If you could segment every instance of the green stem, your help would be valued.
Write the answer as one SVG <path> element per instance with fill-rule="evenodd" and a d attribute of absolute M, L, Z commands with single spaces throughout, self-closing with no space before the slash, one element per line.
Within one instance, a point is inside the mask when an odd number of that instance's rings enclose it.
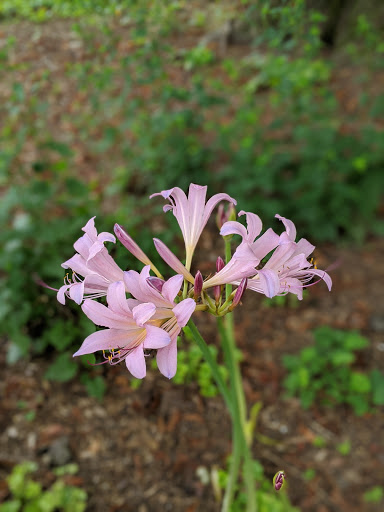
<path fill-rule="evenodd" d="M 217 321 L 226 363 L 229 371 L 231 390 L 235 413 L 239 418 L 233 428 L 238 431 L 234 437 L 234 456 L 240 445 L 241 451 L 244 458 L 244 463 L 243 474 L 247 497 L 247 512 L 256 512 L 256 499 L 254 481 L 252 467 L 252 456 L 248 442 L 247 429 L 247 410 L 240 369 L 236 354 L 236 348 L 234 334 L 233 314 L 229 313 L 223 318 L 218 318 Z M 231 492 L 232 481 L 232 468 L 231 466 L 230 479 L 226 491 L 226 495 Z M 235 459 L 234 464 L 233 472 L 237 471 L 233 478 L 237 478 L 239 467 L 235 465 L 239 463 Z"/>
<path fill-rule="evenodd" d="M 201 351 L 205 359 L 211 368 L 212 374 L 229 410 L 232 417 L 234 417 L 234 413 L 233 409 L 232 398 L 228 389 L 220 372 L 219 366 L 213 357 L 209 349 L 209 348 L 193 321 L 189 320 L 188 324 L 187 324 L 191 331 L 193 336 Z"/>

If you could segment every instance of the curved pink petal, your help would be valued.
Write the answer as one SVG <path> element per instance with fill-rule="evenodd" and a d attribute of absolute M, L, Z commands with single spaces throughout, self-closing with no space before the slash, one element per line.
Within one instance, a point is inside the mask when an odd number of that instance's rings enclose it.
<path fill-rule="evenodd" d="M 127 302 L 125 285 L 122 281 L 118 281 L 109 285 L 107 293 L 107 299 L 108 307 L 114 312 L 121 316 L 130 315 L 132 316 Z"/>
<path fill-rule="evenodd" d="M 296 249 L 294 253 L 294 255 L 299 254 L 304 254 L 304 255 L 307 259 L 309 255 L 315 250 L 315 246 L 310 243 L 305 239 L 303 238 L 298 241 L 296 245 Z"/>
<path fill-rule="evenodd" d="M 146 324 L 145 329 L 146 327 L 146 337 L 143 343 L 144 348 L 149 349 L 158 349 L 167 346 L 171 341 L 169 334 L 161 328 Z"/>
<path fill-rule="evenodd" d="M 262 229 L 262 222 L 259 216 L 251 212 L 246 212 L 242 210 L 241 210 L 238 215 L 239 216 L 246 215 L 248 238 L 249 242 L 253 242 L 259 235 Z"/>
<path fill-rule="evenodd" d="M 128 343 L 133 341 L 137 337 L 137 333 L 127 333 L 127 331 L 116 329 L 105 329 L 93 333 L 86 338 L 78 351 L 72 356 L 74 357 L 95 352 L 101 350 L 106 350 L 117 349 L 125 347 Z"/>
<path fill-rule="evenodd" d="M 171 341 L 171 343 L 167 346 L 158 350 L 156 359 L 158 367 L 160 371 L 163 375 L 169 379 L 173 378 L 175 376 L 177 369 L 177 336 L 174 336 Z"/>
<path fill-rule="evenodd" d="M 259 270 L 258 273 L 260 280 L 261 285 L 265 295 L 269 298 L 271 298 L 278 294 L 280 290 L 280 280 L 277 274 L 274 270 L 270 270 Z"/>
<path fill-rule="evenodd" d="M 96 239 L 92 240 L 86 233 L 85 235 L 81 236 L 74 244 L 73 246 L 76 252 L 78 252 L 80 256 L 84 258 L 85 262 L 87 260 L 89 253 L 89 251 L 91 247 Z"/>
<path fill-rule="evenodd" d="M 172 304 L 174 304 L 174 300 L 180 290 L 184 279 L 182 275 L 178 274 L 171 277 L 163 284 L 162 289 L 162 294 L 164 298 Z"/>
<path fill-rule="evenodd" d="M 272 269 L 277 270 L 281 269 L 284 264 L 289 260 L 294 252 L 295 252 L 296 246 L 295 242 L 289 242 L 278 246 L 277 248 L 273 253 L 271 257 L 265 265 L 263 269 Z"/>
<path fill-rule="evenodd" d="M 144 326 L 148 321 L 154 314 L 156 310 L 156 308 L 154 304 L 150 303 L 143 303 L 133 308 L 132 313 L 133 313 L 133 317 L 136 323 L 140 326 Z"/>
<path fill-rule="evenodd" d="M 115 236 L 108 232 L 102 232 L 98 234 L 97 239 L 99 241 L 103 243 L 105 242 L 109 242 L 116 243 L 116 239 Z"/>
<path fill-rule="evenodd" d="M 193 284 L 194 283 L 194 279 L 192 275 L 181 262 L 172 252 L 161 240 L 154 238 L 154 244 L 157 251 L 163 260 L 178 274 L 183 274 L 184 278 Z"/>
<path fill-rule="evenodd" d="M 79 305 L 80 305 L 83 300 L 84 294 L 84 282 L 81 282 L 77 283 L 73 283 L 69 288 L 69 294 L 71 299 Z"/>
<path fill-rule="evenodd" d="M 283 279 L 281 280 L 280 287 L 280 294 L 283 294 L 288 292 L 297 295 L 298 300 L 302 300 L 303 296 L 303 290 L 304 288 L 300 280 L 296 278 L 292 277 L 287 277 L 289 278 Z"/>
<path fill-rule="evenodd" d="M 224 193 L 218 193 L 211 197 L 207 202 L 204 209 L 204 213 L 202 221 L 202 224 L 199 235 L 200 235 L 210 216 L 212 212 L 215 207 L 220 201 L 225 201 L 223 200 L 230 202 L 235 205 L 238 203 L 235 199 Z"/>
<path fill-rule="evenodd" d="M 173 312 L 176 318 L 179 327 L 184 327 L 188 322 L 190 318 L 195 310 L 196 306 L 196 302 L 191 298 L 187 298 L 182 301 L 173 308 Z"/>
<path fill-rule="evenodd" d="M 118 314 L 113 311 L 102 304 L 96 301 L 90 299 L 86 299 L 81 307 L 83 311 L 89 319 L 93 321 L 96 325 L 106 327 L 113 329 L 134 329 L 136 326 L 134 321 L 132 317 L 124 316 Z"/>
<path fill-rule="evenodd" d="M 291 220 L 285 218 L 277 214 L 276 213 L 275 218 L 279 219 L 284 225 L 286 229 L 287 234 L 290 241 L 294 241 L 296 237 L 296 228 L 294 224 Z"/>
<path fill-rule="evenodd" d="M 304 274 L 310 275 L 317 276 L 326 283 L 327 287 L 328 287 L 329 291 L 331 291 L 332 285 L 332 280 L 330 276 L 325 271 L 318 269 L 306 269 L 301 272 Z"/>
<path fill-rule="evenodd" d="M 91 218 L 82 229 L 92 240 L 95 240 L 97 237 L 97 231 L 95 227 L 94 219 L 97 217 L 95 216 Z"/>
<path fill-rule="evenodd" d="M 132 270 L 123 272 L 123 276 L 125 285 L 129 293 L 139 300 L 145 302 L 147 301 L 145 295 L 141 289 L 140 280 L 140 274 L 135 271 Z"/>
<path fill-rule="evenodd" d="M 274 232 L 272 228 L 269 228 L 266 232 L 257 239 L 251 246 L 253 252 L 256 257 L 261 261 L 267 254 L 278 246 L 279 242 L 279 236 Z"/>
<path fill-rule="evenodd" d="M 146 376 L 146 367 L 145 358 L 142 345 L 140 345 L 129 353 L 125 358 L 126 366 L 130 373 L 136 378 L 141 379 Z"/>
<path fill-rule="evenodd" d="M 90 248 L 87 260 L 87 262 L 95 257 L 99 252 L 105 248 L 103 242 L 97 240 Z"/>
<path fill-rule="evenodd" d="M 71 269 L 75 272 L 83 276 L 85 276 L 91 273 L 89 269 L 86 264 L 86 260 L 79 254 L 76 254 L 68 260 L 61 264 L 62 268 L 66 269 L 70 268 Z"/>
<path fill-rule="evenodd" d="M 64 285 L 60 287 L 57 293 L 57 301 L 63 305 L 65 305 L 66 301 L 65 299 L 66 295 L 66 292 L 71 285 Z"/>
<path fill-rule="evenodd" d="M 242 236 L 243 240 L 247 240 L 248 238 L 247 231 L 245 227 L 240 223 L 236 221 L 228 221 L 223 224 L 223 225 L 220 231 L 220 235 L 225 236 L 232 234 L 236 234 Z"/>

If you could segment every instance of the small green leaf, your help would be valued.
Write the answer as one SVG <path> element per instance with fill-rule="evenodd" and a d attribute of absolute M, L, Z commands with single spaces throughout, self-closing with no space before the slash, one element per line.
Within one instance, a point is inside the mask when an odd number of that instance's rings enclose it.
<path fill-rule="evenodd" d="M 76 375 L 78 368 L 77 364 L 72 360 L 71 354 L 67 353 L 63 353 L 58 356 L 55 361 L 48 369 L 45 373 L 44 377 L 49 380 L 61 382 L 65 382 L 70 380 Z"/>
<path fill-rule="evenodd" d="M 363 500 L 368 503 L 379 503 L 384 497 L 384 488 L 380 486 L 375 486 L 368 490 L 363 494 Z"/>

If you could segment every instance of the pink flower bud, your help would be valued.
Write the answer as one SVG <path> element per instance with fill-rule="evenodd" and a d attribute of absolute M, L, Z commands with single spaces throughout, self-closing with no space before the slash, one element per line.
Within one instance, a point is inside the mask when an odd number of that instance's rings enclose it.
<path fill-rule="evenodd" d="M 273 482 L 275 490 L 278 491 L 282 488 L 284 484 L 284 480 L 286 477 L 284 471 L 280 471 L 276 473 L 273 479 Z"/>
<path fill-rule="evenodd" d="M 222 258 L 219 256 L 216 261 L 216 271 L 218 272 L 224 268 L 225 264 Z"/>
<path fill-rule="evenodd" d="M 216 223 L 220 231 L 225 222 L 236 219 L 236 212 L 233 204 L 231 202 L 229 206 L 225 211 L 225 208 L 223 204 L 219 205 L 216 217 Z"/>
<path fill-rule="evenodd" d="M 119 241 L 125 246 L 128 251 L 140 261 L 146 265 L 152 265 L 150 260 L 144 252 L 140 248 L 137 244 L 119 224 L 115 224 L 114 231 Z"/>
<path fill-rule="evenodd" d="M 196 301 L 200 295 L 202 291 L 203 283 L 203 279 L 202 275 L 200 271 L 197 271 L 195 278 L 194 287 L 194 297 Z"/>
<path fill-rule="evenodd" d="M 232 303 L 230 307 L 229 306 L 229 311 L 231 311 L 239 304 L 246 289 L 247 285 L 247 278 L 243 278 L 240 283 L 235 293 L 235 295 Z"/>
<path fill-rule="evenodd" d="M 154 288 L 161 293 L 162 292 L 162 288 L 164 284 L 165 281 L 164 280 L 154 276 L 151 276 L 147 278 L 147 282 Z"/>

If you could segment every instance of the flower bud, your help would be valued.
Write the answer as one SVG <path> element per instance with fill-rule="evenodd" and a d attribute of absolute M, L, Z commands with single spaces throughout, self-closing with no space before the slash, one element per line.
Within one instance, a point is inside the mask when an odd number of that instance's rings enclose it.
<path fill-rule="evenodd" d="M 125 246 L 128 251 L 140 261 L 146 265 L 152 265 L 151 261 L 135 242 L 128 234 L 119 224 L 115 224 L 114 229 L 116 236 L 121 243 Z"/>
<path fill-rule="evenodd" d="M 222 258 L 219 256 L 216 261 L 216 271 L 218 272 L 224 268 L 225 264 Z"/>
<path fill-rule="evenodd" d="M 247 285 L 247 278 L 243 278 L 240 283 L 235 293 L 235 295 L 232 303 L 228 310 L 231 311 L 239 304 L 246 289 Z"/>
<path fill-rule="evenodd" d="M 159 292 L 161 293 L 162 292 L 162 288 L 163 286 L 165 281 L 164 280 L 154 276 L 151 276 L 147 278 L 147 282 L 155 289 Z"/>
<path fill-rule="evenodd" d="M 221 203 L 218 208 L 217 214 L 216 217 L 216 223 L 220 231 L 224 223 L 230 220 L 236 220 L 236 211 L 234 205 L 230 203 L 226 211 L 225 208 L 223 204 Z"/>
<path fill-rule="evenodd" d="M 197 271 L 195 278 L 194 287 L 194 298 L 196 301 L 199 297 L 202 291 L 203 283 L 203 279 L 202 275 L 200 271 Z"/>
<path fill-rule="evenodd" d="M 284 471 L 280 471 L 276 473 L 273 479 L 273 482 L 275 490 L 278 491 L 283 487 L 285 478 L 286 478 Z"/>

